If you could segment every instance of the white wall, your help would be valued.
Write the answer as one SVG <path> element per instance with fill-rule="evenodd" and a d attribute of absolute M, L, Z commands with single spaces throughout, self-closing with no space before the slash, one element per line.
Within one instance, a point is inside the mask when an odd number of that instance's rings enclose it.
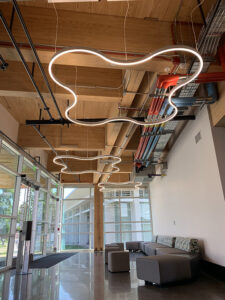
<path fill-rule="evenodd" d="M 152 207 L 154 234 L 161 234 L 179 236 L 195 237 L 202 241 L 204 245 L 204 258 L 209 261 L 225 266 L 225 201 L 217 161 L 208 114 L 207 108 L 204 108 L 198 115 L 196 121 L 189 122 L 171 151 L 168 160 L 168 165 L 167 176 L 155 178 L 150 184 Z M 195 140 L 195 136 L 200 130 L 202 138 L 196 145 Z"/>
<path fill-rule="evenodd" d="M 16 143 L 17 141 L 19 124 L 4 107 L 0 103 L 0 130 L 10 138 Z"/>

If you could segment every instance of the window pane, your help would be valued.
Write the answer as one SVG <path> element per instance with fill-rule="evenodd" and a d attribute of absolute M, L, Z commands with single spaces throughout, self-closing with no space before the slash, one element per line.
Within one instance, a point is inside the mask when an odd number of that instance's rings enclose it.
<path fill-rule="evenodd" d="M 62 250 L 73 249 L 88 249 L 89 247 L 90 242 L 89 239 L 91 238 L 89 234 L 62 234 L 62 238 L 61 236 L 62 242 Z"/>
<path fill-rule="evenodd" d="M 8 235 L 10 234 L 10 230 L 11 220 L 10 218 L 0 218 L 0 235 Z"/>
<path fill-rule="evenodd" d="M 151 225 L 151 218 L 149 201 L 148 196 L 148 189 L 143 188 L 138 191 L 127 190 L 117 191 L 111 191 L 104 194 L 104 221 L 105 243 L 119 242 L 121 240 L 122 242 L 138 240 L 150 240 L 152 228 Z"/>
<path fill-rule="evenodd" d="M 48 221 L 53 224 L 55 222 L 56 208 L 56 200 L 52 198 L 50 198 L 49 203 L 49 210 L 48 217 Z"/>
<path fill-rule="evenodd" d="M 11 148 L 7 147 L 3 142 L 2 147 L 0 147 L 0 164 L 1 164 L 7 167 L 15 172 L 17 172 L 18 158 L 18 154 L 14 152 Z"/>
<path fill-rule="evenodd" d="M 93 224 L 94 222 L 94 214 L 93 201 L 90 197 L 90 188 L 74 188 L 64 188 L 63 212 L 62 221 L 62 231 L 61 246 L 62 250 L 71 249 L 82 249 L 93 248 L 93 240 L 92 235 L 94 228 Z"/>
<path fill-rule="evenodd" d="M 104 221 L 107 222 L 120 222 L 120 207 L 119 200 L 115 199 L 116 200 L 112 199 L 114 200 L 105 200 L 104 203 Z"/>
<path fill-rule="evenodd" d="M 35 254 L 42 254 L 43 248 L 43 244 L 44 236 L 40 235 L 36 233 L 35 240 Z"/>
<path fill-rule="evenodd" d="M 121 234 L 119 233 L 105 233 L 104 236 L 105 245 L 106 244 L 118 242 L 120 242 Z"/>
<path fill-rule="evenodd" d="M 14 198 L 15 178 L 15 176 L 11 175 L 0 169 L 0 214 L 2 215 L 6 215 L 11 216 L 12 214 L 12 210 Z"/>
<path fill-rule="evenodd" d="M 48 187 L 48 179 L 47 175 L 42 172 L 41 171 L 40 181 L 41 187 L 47 189 Z"/>
<path fill-rule="evenodd" d="M 35 166 L 30 162 L 28 160 L 24 159 L 22 170 L 22 173 L 26 175 L 26 178 L 32 180 L 34 183 L 36 180 L 36 166 Z"/>
<path fill-rule="evenodd" d="M 8 239 L 10 238 L 6 237 L 1 237 L 0 235 L 0 268 L 6 266 L 7 248 L 8 250 Z"/>
<path fill-rule="evenodd" d="M 36 234 L 44 234 L 44 226 L 46 225 L 38 223 L 36 229 Z"/>
<path fill-rule="evenodd" d="M 51 193 L 56 196 L 58 196 L 58 184 L 54 181 L 52 179 L 51 184 Z"/>
<path fill-rule="evenodd" d="M 26 186 L 22 185 L 20 191 L 19 205 L 17 219 L 17 230 L 19 230 L 21 229 L 23 225 L 23 221 L 27 221 L 32 220 L 33 209 L 34 197 L 34 189 L 32 189 Z"/>
<path fill-rule="evenodd" d="M 80 188 L 70 187 L 72 188 L 66 187 L 68 188 L 64 188 L 64 199 L 75 199 L 90 198 L 90 188 Z"/>
<path fill-rule="evenodd" d="M 111 224 L 105 223 L 104 226 L 104 230 L 106 233 L 109 232 L 120 232 L 120 223 L 109 223 Z"/>
<path fill-rule="evenodd" d="M 45 221 L 46 204 L 47 198 L 47 193 L 43 191 L 40 190 L 39 193 L 38 209 L 37 212 L 37 220 L 40 221 Z"/>

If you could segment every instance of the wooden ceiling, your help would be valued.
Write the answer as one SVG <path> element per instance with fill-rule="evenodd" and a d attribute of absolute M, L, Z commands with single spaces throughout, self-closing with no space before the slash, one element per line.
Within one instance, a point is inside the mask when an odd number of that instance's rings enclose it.
<path fill-rule="evenodd" d="M 139 0 L 133 1 L 129 1 L 129 6 L 128 16 L 134 18 L 150 18 L 155 19 L 161 21 L 174 21 L 181 2 L 183 2 L 179 13 L 178 20 L 190 22 L 190 17 L 192 9 L 196 6 L 196 1 L 194 0 L 183 1 L 179 0 L 160 0 L 156 1 L 154 0 Z M 127 9 L 127 0 L 114 1 L 101 0 L 100 2 L 80 3 L 55 3 L 56 10 L 66 10 L 85 13 L 92 14 L 96 14 L 125 17 Z M 21 2 L 21 5 L 37 7 L 54 8 L 53 4 L 50 3 L 46 0 L 36 0 L 34 1 L 25 1 Z M 206 15 L 211 7 L 212 1 L 206 1 L 203 5 Z M 196 11 L 194 15 L 194 20 L 198 22 L 201 21 L 201 17 L 199 11 Z"/>
<path fill-rule="evenodd" d="M 56 49 L 71 46 L 78 46 L 91 47 L 102 50 L 116 58 L 124 58 L 124 24 L 127 7 L 126 1 L 107 2 L 103 0 L 96 3 L 67 3 L 55 4 L 56 9 L 45 0 L 19 2 L 19 6 L 47 75 L 48 64 Z M 174 67 L 171 57 L 159 57 L 144 67 L 140 67 L 134 70 L 123 70 L 106 64 L 93 56 L 80 54 L 69 55 L 56 61 L 55 71 L 60 80 L 73 87 L 79 95 L 77 107 L 70 115 L 77 118 L 106 118 L 121 115 L 137 116 L 137 111 L 128 112 L 119 110 L 119 106 L 132 107 L 147 108 L 149 104 L 145 95 L 136 95 L 136 91 L 146 93 L 150 89 L 154 90 L 157 74 L 163 74 Z M 159 48 L 173 44 L 176 35 L 177 41 L 188 45 L 194 45 L 193 33 L 190 22 L 191 18 L 191 13 L 196 4 L 195 0 L 184 1 L 180 0 L 139 0 L 130 1 L 128 15 L 125 26 L 128 58 L 132 58 Z M 18 144 L 27 149 L 34 149 L 48 150 L 49 156 L 47 168 L 54 173 L 60 169 L 52 164 L 53 154 L 48 147 L 32 127 L 25 125 L 26 120 L 38 119 L 42 108 L 41 118 L 48 119 L 47 114 L 30 81 L 1 23 L 0 26 L 0 52 L 9 65 L 5 72 L 0 72 L 0 102 L 20 124 Z M 121 172 L 112 176 L 110 181 L 124 181 L 129 180 L 129 175 L 132 171 L 132 162 L 140 132 L 137 127 L 129 124 L 116 123 L 101 127 L 89 128 L 73 125 L 68 127 L 59 125 L 41 126 L 41 131 L 61 154 L 67 151 L 81 151 L 84 155 L 93 153 L 121 155 L 125 156 L 127 163 L 121 163 Z M 21 45 L 21 50 L 31 70 L 35 60 L 27 44 L 27 40 L 16 15 L 12 23 L 12 31 L 16 39 Z M 44 83 L 36 63 L 33 70 L 34 77 L 55 119 L 59 117 Z M 52 82 L 48 77 L 62 114 L 72 100 L 71 96 Z M 62 175 L 61 180 L 65 183 L 78 182 L 82 183 L 89 182 L 96 183 L 104 178 L 97 175 L 88 174 L 79 176 Z M 108 170 L 107 166 L 95 161 L 93 165 L 84 162 L 70 165 L 74 169 L 94 167 L 98 170 Z M 11 19 L 12 5 L 8 3 L 1 3 L 0 8 L 9 24 Z M 196 33 L 201 29 L 202 18 L 198 8 L 193 15 Z M 215 0 L 205 0 L 203 5 L 204 13 L 207 15 Z M 124 81 L 128 82 L 126 89 L 134 93 L 124 93 Z M 122 152 L 118 152 L 122 144 Z"/>

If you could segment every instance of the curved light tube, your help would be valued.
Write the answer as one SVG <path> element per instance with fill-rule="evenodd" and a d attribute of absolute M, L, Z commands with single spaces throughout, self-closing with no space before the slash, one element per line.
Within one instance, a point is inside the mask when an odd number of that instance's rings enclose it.
<path fill-rule="evenodd" d="M 61 172 L 61 173 L 68 174 L 80 175 L 81 174 L 95 173 L 101 175 L 107 174 L 110 175 L 114 173 L 118 173 L 120 169 L 115 165 L 121 162 L 121 158 L 117 156 L 109 155 L 101 155 L 93 157 L 83 157 L 72 155 L 57 155 L 53 160 L 54 163 L 62 167 Z M 67 164 L 62 161 L 59 162 L 58 160 L 65 159 L 81 160 L 86 161 L 91 161 L 100 159 L 104 159 L 105 158 L 113 159 L 115 161 L 111 163 L 112 169 L 110 172 L 102 172 L 95 170 L 75 171 L 69 171 L 68 168 Z"/>
<path fill-rule="evenodd" d="M 177 107 L 172 103 L 172 97 L 177 90 L 191 82 L 198 76 L 202 69 L 203 65 L 203 60 L 200 54 L 193 48 L 186 46 L 169 46 L 171 47 L 162 48 L 147 55 L 140 59 L 125 61 L 113 59 L 108 57 L 100 51 L 93 49 L 76 47 L 78 48 L 65 49 L 60 51 L 53 56 L 49 64 L 48 69 L 50 76 L 55 83 L 66 90 L 71 93 L 75 101 L 66 109 L 65 114 L 66 118 L 75 124 L 85 126 L 98 126 L 106 124 L 111 122 L 118 121 L 123 121 L 132 123 L 143 126 L 150 125 L 158 125 L 169 121 L 173 119 L 176 115 L 178 111 Z M 157 120 L 153 120 L 144 122 L 142 121 L 138 121 L 132 118 L 126 117 L 109 118 L 101 121 L 95 122 L 91 122 L 79 121 L 75 119 L 70 118 L 69 111 L 75 107 L 77 103 L 77 94 L 70 88 L 66 84 L 59 81 L 55 76 L 52 70 L 53 65 L 58 58 L 63 56 L 69 53 L 81 53 L 92 54 L 102 59 L 110 64 L 119 66 L 126 67 L 134 66 L 148 62 L 157 56 L 174 51 L 180 51 L 190 53 L 194 55 L 199 61 L 199 65 L 195 73 L 179 84 L 171 89 L 168 96 L 168 103 L 172 106 L 174 110 L 171 115 L 161 119 Z"/>
<path fill-rule="evenodd" d="M 142 184 L 141 182 L 135 182 L 129 181 L 127 182 L 102 182 L 98 184 L 98 188 L 99 187 L 101 192 L 104 192 L 109 191 L 113 189 L 120 189 L 118 190 L 126 189 L 126 185 L 131 186 L 129 185 L 134 185 L 134 190 L 138 190 Z M 124 188 L 116 188 L 116 186 L 124 186 Z M 130 186 L 129 189 L 131 189 Z M 112 187 L 109 186 L 111 185 Z"/>

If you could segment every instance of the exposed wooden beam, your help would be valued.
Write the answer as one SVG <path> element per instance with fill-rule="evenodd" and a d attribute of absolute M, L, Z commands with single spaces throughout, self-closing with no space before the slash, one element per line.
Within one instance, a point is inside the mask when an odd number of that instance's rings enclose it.
<path fill-rule="evenodd" d="M 81 13 L 70 11 L 58 10 L 58 24 L 57 45 L 69 47 L 74 46 L 90 47 L 100 49 L 120 51 L 124 51 L 124 17 L 98 15 Z M 146 53 L 159 48 L 173 44 L 173 39 L 171 31 L 171 22 L 166 22 L 150 19 L 146 20 L 128 17 L 126 24 L 127 52 L 137 52 Z M 24 18 L 33 40 L 36 45 L 55 45 L 56 27 L 56 18 L 54 10 L 45 8 L 27 7 L 21 5 L 20 8 Z M 190 24 L 181 24 L 183 43 L 189 45 L 193 43 L 193 33 Z M 18 41 L 28 43 L 17 18 L 16 17 L 13 24 L 13 32 Z M 11 15 L 11 6 L 7 3 L 2 3 L 0 7 L 9 23 Z M 1 41 L 8 41 L 8 37 L 2 25 L 0 31 Z M 195 28 L 197 33 L 199 28 Z"/>
<path fill-rule="evenodd" d="M 112 149 L 111 153 L 112 155 L 121 156 L 126 148 L 133 135 L 137 129 L 138 126 L 133 124 L 128 123 L 124 123 L 121 128 L 117 138 L 115 141 L 114 146 Z M 155 90 L 154 89 L 157 77 L 157 74 L 153 73 L 146 73 L 138 91 L 142 92 L 140 93 L 152 92 Z M 150 98 L 145 95 L 136 95 L 132 103 L 132 107 L 139 108 L 143 108 L 148 107 L 150 102 Z M 141 112 L 133 110 L 135 111 L 131 111 L 126 114 L 130 117 L 135 117 Z M 103 175 L 100 180 L 104 182 L 107 178 L 107 175 Z"/>
<path fill-rule="evenodd" d="M 135 131 L 128 144 L 127 145 L 126 149 L 127 151 L 131 151 L 136 152 L 137 148 L 138 147 L 141 135 L 141 128 L 139 127 L 137 127 Z"/>
<path fill-rule="evenodd" d="M 39 118 L 40 110 L 43 106 L 39 98 L 30 98 L 10 97 L 6 97 L 0 96 L 0 102 L 17 121 L 21 124 L 25 124 L 27 120 L 38 120 Z M 81 101 L 80 96 L 77 104 L 76 108 L 69 112 L 72 118 L 84 119 L 82 118 L 108 118 L 111 112 L 115 110 L 114 116 L 118 114 L 118 103 L 116 102 L 107 101 L 108 98 L 100 99 L 95 97 L 96 101 Z M 59 118 L 55 107 L 53 101 L 49 98 L 46 102 L 54 118 Z M 68 105 L 66 98 L 60 102 L 57 96 L 57 100 L 61 113 L 65 116 L 64 112 Z M 47 112 L 43 109 L 40 117 L 45 119 L 49 119 Z"/>
<path fill-rule="evenodd" d="M 117 123 L 113 124 L 108 124 L 106 128 L 106 148 L 104 154 L 108 155 L 109 154 L 113 151 L 114 147 L 118 147 L 115 143 L 117 139 L 120 132 L 121 128 L 123 125 L 120 123 Z M 137 92 L 139 88 L 144 77 L 145 72 L 143 71 L 138 71 L 134 70 L 132 71 L 127 73 L 128 82 L 127 89 L 132 91 Z M 130 107 L 135 97 L 135 93 L 133 94 L 125 94 L 121 101 L 121 105 L 124 106 Z M 99 175 L 94 175 L 94 183 L 97 183 L 100 177 Z M 112 109 L 112 116 L 114 116 L 119 112 L 115 110 L 113 111 Z M 105 168 L 102 166 L 98 165 L 98 170 L 101 171 Z"/>
<path fill-rule="evenodd" d="M 81 126 L 72 125 L 71 124 L 69 128 L 56 125 L 52 126 L 43 125 L 40 129 L 42 133 L 49 141 L 53 147 L 57 150 L 62 150 L 69 151 L 67 150 L 76 151 L 83 150 L 96 151 L 105 150 L 105 127 L 99 127 L 89 128 Z M 25 125 L 20 125 L 19 130 L 18 139 L 18 143 L 21 147 L 26 148 L 38 148 L 46 150 L 50 150 L 48 146 L 40 137 L 33 128 Z"/>
<path fill-rule="evenodd" d="M 113 173 L 108 181 L 109 182 L 125 182 L 130 180 L 130 174 L 128 173 L 121 173 L 123 174 L 118 173 L 118 175 L 116 172 L 114 175 Z"/>
<path fill-rule="evenodd" d="M 93 174 L 89 174 L 75 175 L 62 174 L 61 173 L 60 178 L 61 183 L 66 184 L 89 184 L 93 183 Z"/>
<path fill-rule="evenodd" d="M 66 84 L 73 89 L 76 89 L 77 94 L 83 96 L 87 101 L 94 100 L 98 97 L 98 100 L 104 99 L 108 99 L 108 101 L 118 101 L 122 95 L 122 88 L 116 89 L 120 87 L 122 82 L 122 71 L 114 69 L 106 69 L 82 67 L 78 67 L 76 68 L 71 66 L 55 65 L 55 73 L 58 79 Z M 0 96 L 31 97 L 37 97 L 37 94 L 23 66 L 20 62 L 14 62 L 10 61 L 7 70 L 4 72 L 0 72 Z M 49 79 L 52 89 L 55 93 L 56 97 L 60 99 L 71 99 L 70 93 L 57 85 L 55 85 L 51 79 Z M 39 71 L 38 66 L 36 66 L 34 70 L 34 78 L 41 92 L 46 96 L 48 96 L 48 91 Z M 93 86 L 91 87 L 100 86 L 107 87 L 106 89 L 102 88 L 84 88 L 80 87 L 75 88 L 76 84 L 78 86 Z M 47 75 L 48 76 L 47 65 L 43 65 Z M 32 70 L 32 64 L 29 64 L 30 70 Z"/>
<path fill-rule="evenodd" d="M 85 67 L 102 68 L 106 68 L 121 69 L 121 66 L 118 66 L 106 63 L 106 62 L 92 55 L 82 54 L 69 54 L 65 56 L 56 60 L 55 63 L 57 65 L 72 66 Z M 161 57 L 158 57 L 147 63 L 143 65 L 139 65 L 134 68 L 137 70 L 144 70 L 154 72 L 166 73 L 173 68 L 173 62 L 165 59 Z M 17 54 L 16 50 L 12 47 L 7 46 L 1 46 L 0 42 L 0 49 L 2 55 L 6 61 L 21 61 Z M 55 52 L 52 49 L 52 47 L 42 47 L 42 50 L 38 50 L 39 47 L 37 45 L 37 52 L 42 63 L 45 64 L 49 64 L 50 61 Z M 21 51 L 26 61 L 32 63 L 37 63 L 33 56 L 31 50 L 21 47 Z M 124 54 L 119 55 L 113 52 L 109 56 L 113 58 L 124 60 Z M 137 54 L 136 58 L 140 57 Z"/>

